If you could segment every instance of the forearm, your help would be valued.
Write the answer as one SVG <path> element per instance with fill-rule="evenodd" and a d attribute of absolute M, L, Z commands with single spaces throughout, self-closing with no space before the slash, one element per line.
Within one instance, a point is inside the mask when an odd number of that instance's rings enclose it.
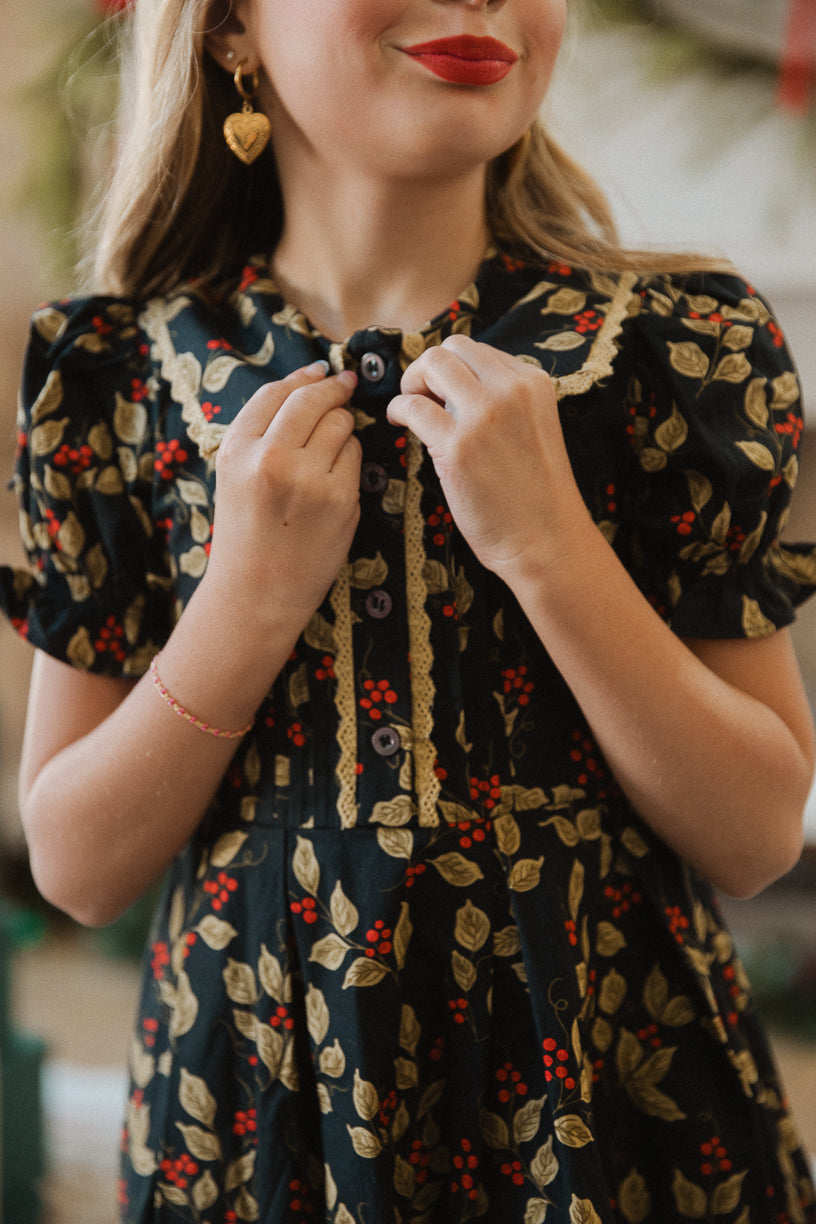
<path fill-rule="evenodd" d="M 802 812 L 811 778 L 812 746 L 809 720 L 803 716 L 798 736 L 772 707 L 714 673 L 687 645 L 677 638 L 644 599 L 606 541 L 587 517 L 571 533 L 558 560 L 527 558 L 508 579 L 529 618 L 581 706 L 618 781 L 642 817 L 668 844 L 725 891 L 744 896 L 759 889 L 793 865 L 801 847 Z"/>
<path fill-rule="evenodd" d="M 161 698 L 148 674 L 139 681 L 116 707 L 40 765 L 24 761 L 21 782 L 23 819 L 36 881 L 46 897 L 82 922 L 97 926 L 113 919 L 144 892 L 188 841 L 210 803 L 238 746 L 236 740 L 212 736 L 182 720 Z M 301 626 L 282 622 L 255 642 L 247 620 L 240 631 L 214 631 L 213 626 L 230 624 L 216 614 L 206 590 L 191 602 L 160 656 L 162 682 L 179 702 L 201 719 L 226 729 L 238 729 L 250 721 L 289 654 Z"/>

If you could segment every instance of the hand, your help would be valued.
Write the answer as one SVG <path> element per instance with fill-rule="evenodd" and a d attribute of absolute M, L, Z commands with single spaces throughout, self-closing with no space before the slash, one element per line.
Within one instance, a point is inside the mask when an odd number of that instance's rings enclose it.
<path fill-rule="evenodd" d="M 359 517 L 360 444 L 353 435 L 354 417 L 345 407 L 358 381 L 351 371 L 328 377 L 322 364 L 314 364 L 262 388 L 246 403 L 224 436 L 216 461 L 217 501 L 212 547 L 206 579 L 234 601 L 243 592 L 242 613 L 249 607 L 266 621 L 298 619 L 300 629 L 321 603 L 346 558 Z"/>
<path fill-rule="evenodd" d="M 562 526 L 587 512 L 574 481 L 561 430 L 554 387 L 549 377 L 537 367 L 460 334 L 426 351 L 406 370 L 401 383 L 402 393 L 389 404 L 388 419 L 411 429 L 427 447 L 457 525 L 482 563 L 509 582 L 514 570 L 528 559 L 543 557 L 548 541 L 558 546 Z"/>

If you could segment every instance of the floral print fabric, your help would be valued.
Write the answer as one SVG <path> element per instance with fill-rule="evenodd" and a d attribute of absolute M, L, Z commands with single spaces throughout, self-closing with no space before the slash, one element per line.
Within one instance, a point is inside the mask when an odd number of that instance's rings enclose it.
<path fill-rule="evenodd" d="M 416 439 L 384 418 L 405 365 L 455 331 L 541 364 L 556 381 L 566 442 L 584 500 L 646 598 L 682 636 L 760 637 L 793 620 L 793 607 L 816 586 L 816 551 L 779 543 L 795 478 L 801 426 L 798 385 L 779 328 L 762 299 L 738 277 L 649 278 L 589 276 L 560 265 L 537 269 L 495 253 L 451 308 L 413 334 L 373 328 L 332 344 L 281 299 L 262 259 L 219 288 L 190 285 L 171 298 L 142 303 L 100 298 L 52 305 L 36 315 L 25 377 L 16 482 L 33 573 L 0 571 L 5 611 L 33 644 L 83 669 L 135 678 L 145 671 L 207 567 L 215 494 L 213 459 L 225 428 L 259 385 L 319 358 L 361 373 L 353 407 L 363 452 L 362 519 L 349 559 L 263 705 L 196 837 L 168 871 L 148 947 L 124 1138 L 121 1221 L 440 1224 L 457 1221 L 660 1224 L 696 1220 L 757 1224 L 816 1221 L 816 1196 L 740 963 L 711 891 L 636 816 L 612 778 L 572 696 L 506 586 L 479 566 L 451 518 L 432 467 Z"/>

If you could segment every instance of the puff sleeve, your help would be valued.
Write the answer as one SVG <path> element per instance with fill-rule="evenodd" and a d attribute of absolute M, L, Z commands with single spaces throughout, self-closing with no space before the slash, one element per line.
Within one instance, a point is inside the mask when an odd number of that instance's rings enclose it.
<path fill-rule="evenodd" d="M 641 309 L 630 322 L 633 364 L 625 396 L 626 425 L 634 463 L 629 531 L 632 571 L 643 591 L 680 636 L 719 638 L 767 636 L 795 619 L 795 607 L 816 589 L 816 547 L 781 542 L 798 469 L 798 452 L 804 428 L 799 383 L 781 331 L 765 301 L 739 277 L 700 275 L 680 282 L 667 278 L 651 280 L 641 288 Z"/>
<path fill-rule="evenodd" d="M 136 306 L 120 300 L 94 298 L 42 308 L 34 317 L 24 367 L 18 423 L 18 449 L 13 483 L 19 503 L 21 533 L 32 571 L 0 568 L 0 602 L 15 628 L 37 648 L 79 668 L 111 676 L 139 676 L 169 633 L 172 603 L 170 579 L 163 537 L 152 516 L 153 445 L 156 405 L 147 344 L 138 324 Z"/>

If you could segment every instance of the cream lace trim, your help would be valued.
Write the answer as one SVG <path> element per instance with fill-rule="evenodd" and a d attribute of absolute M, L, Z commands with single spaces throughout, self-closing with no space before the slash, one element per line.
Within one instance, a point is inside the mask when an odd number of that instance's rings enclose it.
<path fill-rule="evenodd" d="M 626 273 L 621 275 L 617 288 L 612 298 L 602 326 L 598 332 L 587 358 L 580 369 L 569 375 L 553 380 L 558 398 L 586 393 L 603 378 L 611 375 L 617 351 L 616 340 L 633 303 L 637 298 L 632 289 L 639 279 L 635 273 Z"/>
<path fill-rule="evenodd" d="M 332 589 L 330 599 L 335 615 L 334 631 L 336 647 L 335 669 L 336 683 L 336 706 L 338 714 L 338 727 L 336 736 L 339 748 L 339 756 L 336 771 L 339 786 L 338 809 L 341 827 L 348 828 L 356 826 L 358 811 L 356 796 L 357 731 L 351 602 L 351 566 L 346 564 L 336 580 Z"/>
<path fill-rule="evenodd" d="M 436 826 L 439 822 L 437 807 L 440 785 L 435 772 L 436 750 L 432 740 L 433 721 L 432 710 L 435 692 L 432 676 L 433 657 L 430 641 L 431 622 L 426 609 L 428 595 L 424 572 L 426 558 L 423 543 L 424 526 L 421 505 L 422 486 L 418 476 L 422 460 L 422 445 L 410 431 L 407 436 L 407 482 L 404 526 L 406 567 L 407 610 L 411 667 L 412 720 L 415 788 L 420 826 Z"/>
<path fill-rule="evenodd" d="M 173 343 L 168 324 L 190 303 L 190 299 L 182 296 L 168 302 L 158 299 L 149 301 L 140 317 L 140 324 L 153 343 L 155 356 L 159 362 L 162 375 L 169 383 L 171 396 L 182 407 L 182 418 L 187 428 L 188 435 L 208 464 L 212 463 L 228 426 L 209 423 L 202 410 L 199 398 L 203 372 L 201 364 L 191 352 L 178 353 Z"/>

